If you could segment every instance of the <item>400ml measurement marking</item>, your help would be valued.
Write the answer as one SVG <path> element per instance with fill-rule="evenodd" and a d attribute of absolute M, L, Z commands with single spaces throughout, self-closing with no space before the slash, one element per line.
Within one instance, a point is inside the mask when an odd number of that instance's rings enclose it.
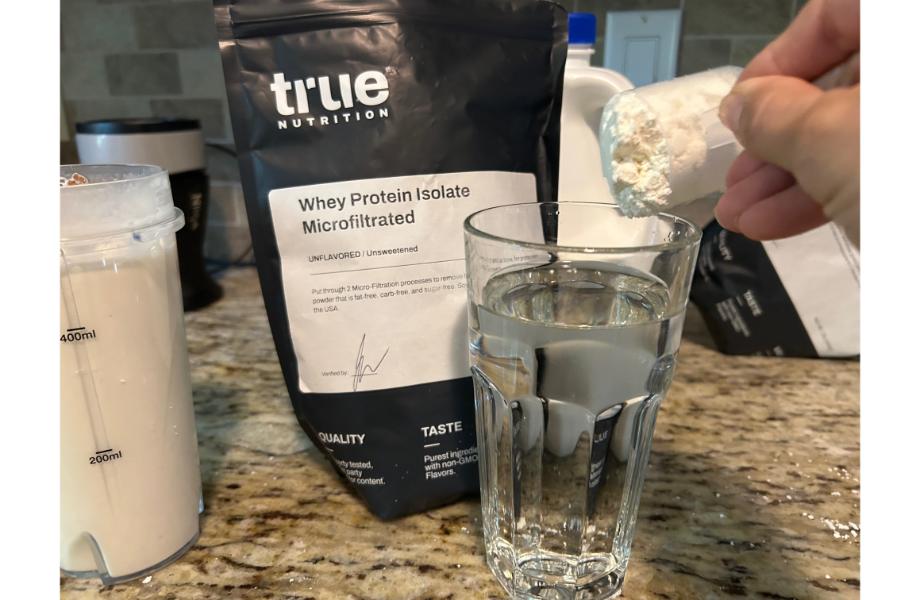
<path fill-rule="evenodd" d="M 116 460 L 122 458 L 122 450 L 116 451 L 110 448 L 102 451 L 97 451 L 94 456 L 89 456 L 89 464 L 100 464 Z"/>
<path fill-rule="evenodd" d="M 84 340 L 95 339 L 96 335 L 95 330 L 87 330 L 86 327 L 79 327 L 77 328 L 68 329 L 65 333 L 61 335 L 60 340 L 62 343 L 83 341 Z"/>

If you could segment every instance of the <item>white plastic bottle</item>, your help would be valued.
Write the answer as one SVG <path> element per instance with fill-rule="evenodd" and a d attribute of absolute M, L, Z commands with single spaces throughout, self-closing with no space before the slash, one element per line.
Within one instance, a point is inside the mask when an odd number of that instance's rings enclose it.
<path fill-rule="evenodd" d="M 604 107 L 609 99 L 616 94 L 635 87 L 626 77 L 616 71 L 590 66 L 590 59 L 593 54 L 596 35 L 596 19 L 592 13 L 569 13 L 569 46 L 565 70 L 561 121 L 560 178 L 559 201 L 605 202 L 613 200 L 604 176 L 600 154 L 598 131 Z"/>

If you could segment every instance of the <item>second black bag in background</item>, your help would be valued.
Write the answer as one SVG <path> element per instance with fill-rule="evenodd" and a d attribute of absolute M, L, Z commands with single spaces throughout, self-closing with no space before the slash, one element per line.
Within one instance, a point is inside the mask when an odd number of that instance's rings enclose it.
<path fill-rule="evenodd" d="M 725 354 L 801 357 L 850 357 L 859 355 L 859 252 L 839 227 L 830 223 L 809 232 L 785 239 L 759 242 L 726 230 L 713 220 L 704 230 L 690 297 L 701 313 L 718 349 Z"/>

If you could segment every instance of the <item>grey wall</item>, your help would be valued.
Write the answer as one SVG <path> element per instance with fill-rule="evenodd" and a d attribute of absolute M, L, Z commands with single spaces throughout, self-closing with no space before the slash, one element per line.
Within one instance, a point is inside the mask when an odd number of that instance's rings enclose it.
<path fill-rule="evenodd" d="M 743 66 L 770 41 L 783 31 L 806 0 L 562 0 L 562 4 L 571 11 L 592 12 L 597 16 L 599 43 L 594 58 L 598 65 L 603 56 L 603 38 L 607 12 L 621 10 L 652 10 L 679 9 L 683 11 L 681 40 L 679 50 L 678 74 L 685 74 L 728 64 Z"/>
<path fill-rule="evenodd" d="M 71 131 L 76 121 L 113 117 L 188 116 L 200 119 L 206 140 L 224 143 L 232 142 L 224 85 L 210 0 L 61 0 L 61 92 L 63 108 Z M 209 169 L 219 178 L 236 177 L 234 162 L 216 153 L 209 153 Z"/>
<path fill-rule="evenodd" d="M 108 117 L 191 116 L 201 120 L 207 140 L 226 143 L 232 140 L 210 0 L 61 0 L 61 96 L 70 129 L 76 121 Z M 680 74 L 726 64 L 743 64 L 786 26 L 805 0 L 561 0 L 568 10 L 592 11 L 598 15 L 599 37 L 601 41 L 607 10 L 662 9 L 681 8 L 684 12 L 679 67 Z M 208 160 L 213 177 L 234 177 L 235 164 L 216 154 Z M 594 56 L 603 56 L 602 46 Z"/>

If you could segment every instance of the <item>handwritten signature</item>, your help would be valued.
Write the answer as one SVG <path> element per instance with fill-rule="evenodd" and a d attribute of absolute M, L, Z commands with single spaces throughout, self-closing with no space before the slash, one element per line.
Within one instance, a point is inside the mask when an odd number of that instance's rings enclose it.
<path fill-rule="evenodd" d="M 389 351 L 389 347 L 387 347 L 383 354 L 379 359 L 375 365 L 365 364 L 366 358 L 364 354 L 364 350 L 366 338 L 366 334 L 363 334 L 359 347 L 354 368 L 353 383 L 353 390 L 357 392 L 358 386 L 366 375 L 371 375 L 376 374 L 381 364 L 386 357 Z"/>

